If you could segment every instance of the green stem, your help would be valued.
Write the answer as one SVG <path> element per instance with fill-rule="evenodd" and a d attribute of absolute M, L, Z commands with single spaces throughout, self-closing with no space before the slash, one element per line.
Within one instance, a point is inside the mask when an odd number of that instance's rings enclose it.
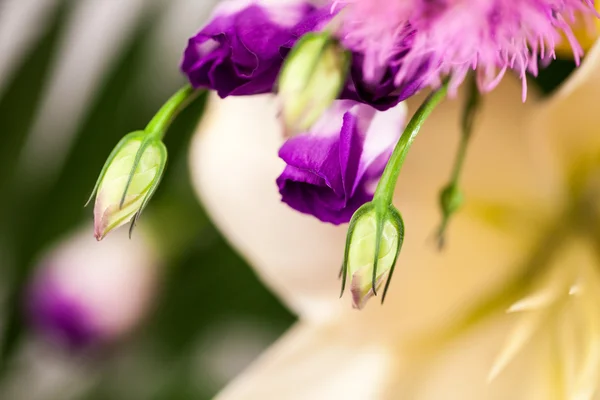
<path fill-rule="evenodd" d="M 461 134 L 461 138 L 451 177 L 451 184 L 457 185 L 464 165 L 467 148 L 472 134 L 474 121 L 480 107 L 480 101 L 481 97 L 474 77 L 472 76 L 469 83 L 469 89 L 468 96 L 462 116 L 462 122 L 461 126 L 462 130 Z"/>
<path fill-rule="evenodd" d="M 446 82 L 438 89 L 430 94 L 419 108 L 410 121 L 399 140 L 388 162 L 377 187 L 374 197 L 374 202 L 379 203 L 387 207 L 392 201 L 393 195 L 397 180 L 406 157 L 411 146 L 425 121 L 433 110 L 447 94 L 448 84 Z"/>
<path fill-rule="evenodd" d="M 461 127 L 461 137 L 449 183 L 443 189 L 441 195 L 442 221 L 438 230 L 438 238 L 440 250 L 444 245 L 444 237 L 451 215 L 459 209 L 462 203 L 462 194 L 459 188 L 459 181 L 464 165 L 468 146 L 472 135 L 474 122 L 476 116 L 480 108 L 480 101 L 481 97 L 479 91 L 474 75 L 471 75 L 469 81 L 469 89 L 465 105 L 462 116 Z"/>
<path fill-rule="evenodd" d="M 178 114 L 198 96 L 203 91 L 195 89 L 188 84 L 176 92 L 161 108 L 155 115 L 145 128 L 145 132 L 149 135 L 156 136 L 162 140 L 167 130 Z"/>

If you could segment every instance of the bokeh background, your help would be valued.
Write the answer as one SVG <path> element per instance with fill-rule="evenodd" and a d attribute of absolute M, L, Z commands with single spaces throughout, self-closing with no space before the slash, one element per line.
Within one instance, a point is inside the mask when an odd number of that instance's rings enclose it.
<path fill-rule="evenodd" d="M 262 286 L 246 263 L 231 249 L 209 221 L 191 188 L 188 170 L 188 143 L 206 102 L 201 97 L 179 117 L 165 139 L 169 152 L 169 164 L 162 184 L 134 234 L 134 241 L 142 236 L 159 268 L 149 310 L 139 312 L 139 324 L 107 345 L 85 350 L 66 345 L 45 330 L 35 329 L 28 319 L 27 306 L 30 282 L 56 248 L 72 240 L 88 240 L 93 249 L 92 207 L 83 207 L 107 155 L 124 133 L 143 128 L 167 97 L 186 82 L 177 69 L 186 40 L 208 17 L 215 0 L 0 0 L 0 344 L 0 399 L 209 399 L 292 323 L 295 318 Z M 127 250 L 128 241 L 121 236 L 105 251 L 104 246 L 88 252 L 89 263 L 112 262 Z M 86 262 L 84 258 L 66 253 L 55 262 Z M 123 289 L 121 301 L 128 302 L 128 291 Z"/>
<path fill-rule="evenodd" d="M 92 209 L 83 207 L 107 155 L 124 133 L 143 128 L 162 103 L 185 82 L 177 67 L 186 41 L 208 17 L 217 0 L 0 0 L 0 399 L 62 399 L 209 399 L 295 321 L 295 317 L 262 285 L 242 258 L 234 252 L 213 226 L 190 188 L 187 145 L 202 113 L 206 98 L 200 98 L 181 115 L 164 140 L 169 150 L 169 164 L 163 183 L 141 220 L 131 243 L 119 235 L 108 245 L 97 245 L 93 238 Z M 100 306 L 99 313 L 113 314 L 115 308 L 126 307 L 139 279 L 154 282 L 144 292 L 149 304 L 130 314 L 131 323 L 103 342 L 84 347 L 66 343 L 61 333 L 33 324 L 28 307 L 32 296 L 32 282 L 46 269 L 56 264 L 75 265 L 85 272 L 87 264 L 98 266 L 90 279 L 96 284 L 105 280 L 110 297 L 119 299 Z M 535 81 L 548 93 L 572 71 L 573 63 L 557 61 Z M 105 263 L 118 264 L 120 260 L 129 264 L 138 262 L 149 266 L 123 278 L 131 280 L 114 284 L 115 274 Z M 134 241 L 146 258 L 132 256 Z M 72 252 L 70 242 L 85 251 Z"/>

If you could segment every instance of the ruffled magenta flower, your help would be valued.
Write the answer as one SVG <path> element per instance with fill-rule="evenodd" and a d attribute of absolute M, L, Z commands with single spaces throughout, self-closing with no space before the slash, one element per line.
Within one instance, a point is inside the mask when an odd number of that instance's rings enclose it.
<path fill-rule="evenodd" d="M 331 16 L 303 0 L 279 2 L 270 0 L 229 0 L 220 4 L 216 9 L 210 22 L 197 34 L 190 39 L 184 54 L 181 68 L 194 88 L 205 88 L 216 90 L 221 97 L 232 95 L 250 95 L 271 92 L 284 59 L 299 37 L 315 28 Z"/>
<path fill-rule="evenodd" d="M 333 0 L 332 5 L 335 12 L 343 11 L 339 14 L 343 24 L 342 35 L 345 44 L 354 51 L 364 54 L 365 59 L 363 71 L 365 79 L 370 82 L 378 82 L 383 71 L 390 66 L 395 66 L 394 79 L 396 85 L 409 81 L 421 69 L 426 85 L 438 86 L 445 76 L 449 76 L 451 93 L 455 91 L 470 70 L 476 70 L 479 88 L 484 92 L 495 87 L 508 69 L 516 71 L 523 81 L 523 99 L 526 94 L 526 73 L 537 74 L 539 61 L 554 57 L 555 48 L 565 35 L 573 49 L 577 63 L 582 54 L 582 50 L 574 36 L 569 24 L 577 14 L 596 15 L 593 0 L 438 0 L 431 1 L 417 0 Z M 428 59 L 426 69 L 423 61 Z M 404 56 L 398 57 L 404 51 Z"/>
<path fill-rule="evenodd" d="M 288 140 L 279 151 L 279 156 L 288 164 L 276 181 L 283 201 L 300 212 L 313 215 L 322 221 L 337 224 L 348 222 L 359 207 L 372 199 L 375 188 L 395 145 L 403 130 L 406 114 L 405 107 L 399 106 L 384 112 L 380 112 L 369 106 L 348 100 L 338 100 L 307 133 L 302 134 Z"/>

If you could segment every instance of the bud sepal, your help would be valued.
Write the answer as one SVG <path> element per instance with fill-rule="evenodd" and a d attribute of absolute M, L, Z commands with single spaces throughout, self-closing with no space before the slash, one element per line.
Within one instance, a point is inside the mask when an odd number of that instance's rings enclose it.
<path fill-rule="evenodd" d="M 396 208 L 391 205 L 382 207 L 381 203 L 371 202 L 362 206 L 354 215 L 349 225 L 342 269 L 342 296 L 344 291 L 347 279 L 350 279 L 353 307 L 361 310 L 370 298 L 377 295 L 384 282 L 385 284 L 381 298 L 383 303 L 387 294 L 397 259 L 403 243 L 404 235 L 404 225 L 402 217 Z"/>

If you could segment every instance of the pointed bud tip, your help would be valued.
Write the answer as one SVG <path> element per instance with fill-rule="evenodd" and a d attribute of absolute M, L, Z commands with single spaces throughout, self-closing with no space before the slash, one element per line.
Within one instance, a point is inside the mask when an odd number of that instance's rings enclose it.
<path fill-rule="evenodd" d="M 94 230 L 94 235 L 95 239 L 99 242 L 106 236 L 106 233 L 104 227 L 100 224 L 95 223 Z"/>

